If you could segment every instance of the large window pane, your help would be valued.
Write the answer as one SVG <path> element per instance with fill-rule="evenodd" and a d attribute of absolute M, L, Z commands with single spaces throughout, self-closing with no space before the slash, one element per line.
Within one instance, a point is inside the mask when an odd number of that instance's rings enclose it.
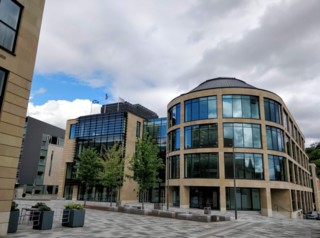
<path fill-rule="evenodd" d="M 233 99 L 233 117 L 236 118 L 242 118 L 242 112 L 241 99 Z"/>
<path fill-rule="evenodd" d="M 260 195 L 260 190 L 258 189 L 252 189 L 252 200 L 253 210 L 261 210 Z"/>
<path fill-rule="evenodd" d="M 171 127 L 175 125 L 180 124 L 180 104 L 178 104 L 170 108 L 168 112 L 169 118 L 169 127 Z M 188 113 L 187 110 L 186 113 Z"/>
<path fill-rule="evenodd" d="M 242 99 L 242 115 L 243 113 L 242 117 L 245 118 L 252 118 L 251 115 L 251 111 L 250 96 L 248 96 L 248 99 Z"/>
<path fill-rule="evenodd" d="M 217 104 L 216 97 L 209 97 L 208 104 L 208 118 L 217 118 Z"/>
<path fill-rule="evenodd" d="M 225 166 L 225 178 L 228 179 L 232 179 L 234 177 L 233 174 L 233 154 L 231 153 L 226 153 L 224 154 Z"/>
<path fill-rule="evenodd" d="M 191 101 L 190 103 L 186 103 L 185 106 L 185 122 L 191 121 L 192 120 L 191 117 Z"/>
<path fill-rule="evenodd" d="M 210 124 L 206 125 L 198 125 L 190 127 L 185 127 L 185 149 L 194 148 L 209 148 L 218 147 L 218 137 L 217 132 L 218 134 L 217 124 Z"/>
<path fill-rule="evenodd" d="M 180 129 L 176 129 L 176 130 L 169 132 L 168 135 L 169 150 L 170 152 L 173 151 L 180 150 Z"/>
<path fill-rule="evenodd" d="M 248 118 L 259 119 L 259 104 L 258 97 L 254 96 L 240 95 L 223 95 L 223 117 L 228 118 Z"/>
<path fill-rule="evenodd" d="M 187 149 L 192 148 L 192 144 L 191 143 L 192 139 L 190 138 L 192 138 L 191 127 L 185 127 L 185 149 Z"/>
<path fill-rule="evenodd" d="M 203 100 L 201 100 L 202 98 L 200 100 L 200 119 L 207 119 L 208 117 L 208 103 L 207 99 Z"/>
<path fill-rule="evenodd" d="M 185 155 L 185 177 L 188 178 L 219 178 L 219 167 L 218 163 L 219 161 L 218 157 L 218 153 L 202 153 L 200 154 L 191 154 Z"/>
<path fill-rule="evenodd" d="M 242 208 L 244 210 L 251 210 L 252 208 L 252 198 L 251 189 L 246 188 L 242 188 L 241 190 L 241 194 Z"/>
<path fill-rule="evenodd" d="M 260 191 L 259 189 L 245 188 L 237 188 L 236 191 L 236 201 L 237 209 L 240 210 L 261 210 L 260 197 Z M 234 202 L 235 204 L 234 195 L 234 188 L 230 187 L 232 188 L 226 188 L 226 202 L 227 210 L 231 210 L 234 209 Z"/>
<path fill-rule="evenodd" d="M 236 173 L 236 178 L 243 179 L 245 178 L 245 161 L 244 154 L 242 153 L 236 153 L 235 156 Z"/>
<path fill-rule="evenodd" d="M 11 27 L 16 30 L 17 28 L 20 11 L 20 7 L 17 4 L 10 0 L 1 0 L 0 3 L 0 20 L 1 20 Z"/>
<path fill-rule="evenodd" d="M 233 145 L 233 136 L 234 138 L 234 145 L 235 147 L 256 148 L 261 148 L 261 140 L 260 125 L 254 124 L 231 123 L 224 123 L 224 147 L 232 147 Z"/>
<path fill-rule="evenodd" d="M 200 119 L 199 118 L 199 99 L 193 99 L 192 102 L 192 121 Z"/>
<path fill-rule="evenodd" d="M 252 129 L 253 128 L 243 128 L 244 136 L 244 147 L 253 147 Z"/>
<path fill-rule="evenodd" d="M 284 152 L 283 132 L 282 130 L 275 127 L 267 126 L 266 127 L 267 144 L 267 148 L 270 150 L 275 150 L 279 151 Z"/>
<path fill-rule="evenodd" d="M 228 117 L 232 117 L 232 97 L 230 96 L 223 96 L 223 117 L 228 118 Z"/>
<path fill-rule="evenodd" d="M 14 50 L 13 49 L 13 47 L 15 36 L 15 31 L 14 31 L 0 22 L 0 45 L 9 50 L 10 51 Z"/>
<path fill-rule="evenodd" d="M 270 156 L 269 154 L 268 159 L 269 175 L 270 180 L 275 180 L 276 176 L 275 178 L 275 172 L 274 163 L 273 156 Z"/>
<path fill-rule="evenodd" d="M 259 106 L 258 97 L 255 97 L 251 96 L 251 111 L 252 115 L 251 113 L 253 119 L 260 119 Z"/>
<path fill-rule="evenodd" d="M 280 156 L 268 155 L 268 159 L 269 169 L 270 180 L 285 181 L 287 181 L 286 161 L 286 159 Z"/>
<path fill-rule="evenodd" d="M 255 170 L 254 166 L 255 164 L 253 154 L 245 154 L 245 175 L 246 179 L 255 179 Z"/>
<path fill-rule="evenodd" d="M 233 147 L 233 127 L 224 126 L 224 147 Z"/>
<path fill-rule="evenodd" d="M 243 132 L 243 127 L 234 127 L 234 146 L 237 147 L 244 147 L 244 142 L 243 144 L 244 139 Z"/>
<path fill-rule="evenodd" d="M 263 162 L 262 155 L 258 154 L 254 154 L 255 162 L 254 164 L 255 168 L 255 179 L 262 179 L 260 180 L 264 179 L 263 168 Z"/>
<path fill-rule="evenodd" d="M 216 96 L 212 96 L 210 97 L 204 97 L 185 101 L 185 122 L 196 120 L 212 118 L 217 118 L 217 115 Z"/>
<path fill-rule="evenodd" d="M 282 124 L 281 111 L 281 105 L 277 102 L 273 100 L 265 98 L 264 99 L 265 116 L 265 120 L 275 122 L 279 124 Z"/>

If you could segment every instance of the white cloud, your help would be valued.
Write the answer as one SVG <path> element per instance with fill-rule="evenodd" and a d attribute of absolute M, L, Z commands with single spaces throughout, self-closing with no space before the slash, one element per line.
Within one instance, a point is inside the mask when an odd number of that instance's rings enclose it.
<path fill-rule="evenodd" d="M 47 91 L 45 90 L 47 89 L 41 88 L 35 92 L 33 93 L 36 94 L 41 94 Z"/>
<path fill-rule="evenodd" d="M 50 100 L 46 103 L 42 105 L 36 106 L 31 102 L 29 102 L 27 115 L 48 123 L 64 129 L 66 128 L 66 121 L 70 119 L 75 119 L 81 116 L 90 115 L 91 105 L 90 100 L 83 100 L 77 99 L 72 102 L 63 100 L 54 101 L 56 100 Z M 96 114 L 100 112 L 101 105 L 96 104 L 92 104 L 92 114 Z"/>

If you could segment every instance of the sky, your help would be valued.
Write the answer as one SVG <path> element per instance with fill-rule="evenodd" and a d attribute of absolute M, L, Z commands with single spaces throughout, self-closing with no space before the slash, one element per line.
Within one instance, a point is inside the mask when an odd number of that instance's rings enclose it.
<path fill-rule="evenodd" d="M 89 0 L 60 0 L 46 0 L 28 111 L 28 115 L 62 128 L 66 128 L 66 120 L 93 113 L 99 113 L 101 105 L 105 103 L 105 95 L 108 94 L 107 103 L 117 102 L 118 96 L 133 104 L 138 103 L 154 111 L 161 117 L 165 117 L 167 105 L 172 99 L 191 90 L 207 79 L 219 77 L 236 77 L 256 87 L 275 92 L 283 99 L 306 139 L 306 147 L 320 139 L 320 4 L 319 0 L 240 0 L 234 1 L 228 0 Z M 98 100 L 100 104 L 92 104 L 92 110 L 90 100 Z"/>

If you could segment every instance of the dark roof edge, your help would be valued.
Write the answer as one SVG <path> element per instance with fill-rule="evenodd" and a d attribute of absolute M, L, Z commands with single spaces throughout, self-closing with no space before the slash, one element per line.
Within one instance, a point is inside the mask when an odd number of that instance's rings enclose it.
<path fill-rule="evenodd" d="M 196 88 L 207 82 L 215 80 L 219 80 L 226 79 L 236 80 L 241 82 L 245 84 L 254 88 L 257 88 L 249 84 L 244 81 L 234 77 L 218 77 L 216 78 L 209 79 L 203 82 L 196 87 Z M 195 89 L 195 88 L 190 91 L 188 92 L 190 92 Z M 201 91 L 200 89 L 199 91 Z"/>

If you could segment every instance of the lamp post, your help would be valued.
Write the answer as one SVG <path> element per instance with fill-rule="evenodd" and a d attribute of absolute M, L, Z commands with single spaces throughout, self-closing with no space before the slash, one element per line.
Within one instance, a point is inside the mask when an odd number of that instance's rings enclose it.
<path fill-rule="evenodd" d="M 169 176 L 170 178 L 169 169 L 169 153 L 167 153 L 167 209 L 169 212 Z"/>
<path fill-rule="evenodd" d="M 233 169 L 234 185 L 234 199 L 235 215 L 235 220 L 237 220 L 237 210 L 236 195 L 236 175 L 235 160 L 234 145 L 234 137 L 232 141 L 233 155 Z"/>

